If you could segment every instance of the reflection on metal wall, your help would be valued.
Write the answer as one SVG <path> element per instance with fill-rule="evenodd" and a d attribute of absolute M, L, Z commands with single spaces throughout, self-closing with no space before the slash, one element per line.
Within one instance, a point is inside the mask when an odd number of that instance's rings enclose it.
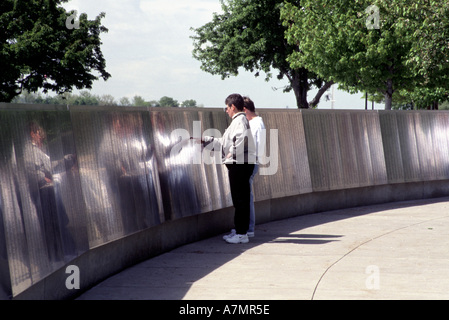
<path fill-rule="evenodd" d="M 189 138 L 205 135 L 221 136 L 231 121 L 221 109 L 58 107 L 11 105 L 3 104 L 0 110 L 0 299 L 15 296 L 84 252 L 108 242 L 171 220 L 232 206 L 226 168 L 213 160 L 217 158 L 217 151 L 204 148 Z M 449 179 L 449 134 L 447 128 L 449 112 L 392 112 L 259 110 L 266 126 L 266 153 L 262 167 L 272 173 L 256 176 L 254 187 L 256 201 L 314 192 L 397 183 Z"/>
<path fill-rule="evenodd" d="M 376 112 L 333 111 L 315 111 L 303 111 L 305 132 L 313 191 L 322 191 L 378 185 L 387 183 L 387 176 L 378 115 Z"/>
<path fill-rule="evenodd" d="M 4 300 L 12 298 L 12 292 L 9 268 L 8 261 L 7 249 L 6 244 L 6 237 L 4 225 L 3 209 L 1 208 L 5 207 L 2 202 L 2 198 L 0 196 L 0 300 Z M 3 180 L 0 176 L 0 185 L 3 185 Z"/>
<path fill-rule="evenodd" d="M 81 188 L 85 207 L 87 222 L 87 231 L 89 246 L 93 247 L 155 225 L 164 221 L 157 161 L 155 155 L 150 122 L 148 113 L 139 111 L 120 112 L 108 109 L 76 108 L 71 109 L 71 115 L 73 128 L 76 133 L 75 140 Z"/>
<path fill-rule="evenodd" d="M 271 175 L 257 175 L 254 187 L 256 200 L 263 200 L 278 197 L 282 197 L 311 192 L 312 188 L 309 165 L 309 161 L 304 131 L 303 120 L 304 114 L 300 112 L 275 112 L 261 109 L 257 111 L 264 121 L 267 132 L 266 142 L 267 146 L 265 151 L 270 157 L 270 161 L 266 164 L 262 166 L 272 166 L 277 162 L 277 170 L 275 174 Z M 277 139 L 272 139 L 273 131 L 277 131 L 278 135 Z M 276 150 L 274 144 L 278 145 Z"/>
<path fill-rule="evenodd" d="M 89 248 L 85 234 L 85 212 L 81 195 L 79 175 L 76 163 L 76 153 L 71 125 L 70 114 L 57 108 L 39 111 L 35 109 L 17 106 L 14 110 L 1 111 L 0 152 L 2 161 L 0 167 L 3 222 L 6 240 L 6 248 L 13 294 L 19 293 Z"/>
<path fill-rule="evenodd" d="M 446 112 L 433 113 L 429 112 L 390 112 L 392 113 L 380 112 L 380 119 L 387 170 L 389 183 L 404 182 L 438 180 L 449 178 L 448 155 L 449 157 L 448 132 L 449 114 Z"/>

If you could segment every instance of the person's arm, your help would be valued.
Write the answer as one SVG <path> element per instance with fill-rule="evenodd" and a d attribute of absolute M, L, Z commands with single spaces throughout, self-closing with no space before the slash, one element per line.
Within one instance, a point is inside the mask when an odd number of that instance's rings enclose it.
<path fill-rule="evenodd" d="M 205 146 L 206 146 L 212 143 L 213 144 L 212 149 L 213 150 L 217 148 L 221 148 L 222 146 L 222 138 L 216 138 L 212 136 L 204 136 L 202 139 L 198 138 L 190 137 L 190 139 L 196 141 L 197 143 L 201 143 Z"/>

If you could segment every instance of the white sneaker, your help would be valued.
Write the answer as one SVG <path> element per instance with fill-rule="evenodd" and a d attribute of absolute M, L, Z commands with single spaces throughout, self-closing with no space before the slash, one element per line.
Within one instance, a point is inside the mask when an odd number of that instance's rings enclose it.
<path fill-rule="evenodd" d="M 248 239 L 249 238 L 255 237 L 255 232 L 247 232 Z"/>
<path fill-rule="evenodd" d="M 226 240 L 227 243 L 236 244 L 244 243 L 248 243 L 249 241 L 248 237 L 245 233 L 245 235 L 235 234 L 235 235 L 227 239 Z"/>
<path fill-rule="evenodd" d="M 232 229 L 230 234 L 223 236 L 223 240 L 226 240 L 232 237 L 236 234 L 236 230 L 234 229 Z"/>

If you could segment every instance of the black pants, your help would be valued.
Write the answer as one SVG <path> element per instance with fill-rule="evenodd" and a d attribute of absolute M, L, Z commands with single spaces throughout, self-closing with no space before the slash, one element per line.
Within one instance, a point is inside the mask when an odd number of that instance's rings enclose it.
<path fill-rule="evenodd" d="M 237 235 L 238 234 L 246 234 L 249 228 L 250 214 L 250 194 L 251 190 L 250 181 L 249 181 L 254 169 L 254 164 L 231 164 L 227 165 L 232 199 L 235 210 L 234 222 Z"/>

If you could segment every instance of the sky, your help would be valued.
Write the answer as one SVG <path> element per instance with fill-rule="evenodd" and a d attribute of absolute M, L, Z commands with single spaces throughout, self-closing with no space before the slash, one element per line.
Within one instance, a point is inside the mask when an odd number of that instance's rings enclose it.
<path fill-rule="evenodd" d="M 101 22 L 110 31 L 101 35 L 103 44 L 101 48 L 106 60 L 106 70 L 113 76 L 106 81 L 101 78 L 94 83 L 91 93 L 97 95 L 112 95 L 117 102 L 125 96 L 131 100 L 135 96 L 140 96 L 147 101 L 158 100 L 165 95 L 181 102 L 191 99 L 206 107 L 223 107 L 225 98 L 232 93 L 238 93 L 249 96 L 255 102 L 256 108 L 296 108 L 294 93 L 283 93 L 282 88 L 288 84 L 287 80 L 279 80 L 275 77 L 267 83 L 263 74 L 258 78 L 242 69 L 238 76 L 222 80 L 220 76 L 215 76 L 200 70 L 201 63 L 192 57 L 193 41 L 190 37 L 195 34 L 190 28 L 197 28 L 212 20 L 213 12 L 222 13 L 220 0 L 94 0 L 72 0 L 62 5 L 68 10 L 76 10 L 78 14 L 86 13 L 91 21 L 103 11 L 107 15 Z M 365 104 L 362 94 L 351 95 L 335 88 L 334 109 L 365 109 Z M 331 101 L 322 100 L 318 108 L 327 109 L 332 108 Z M 309 101 L 314 93 L 309 93 Z M 377 110 L 383 106 L 376 106 Z"/>

